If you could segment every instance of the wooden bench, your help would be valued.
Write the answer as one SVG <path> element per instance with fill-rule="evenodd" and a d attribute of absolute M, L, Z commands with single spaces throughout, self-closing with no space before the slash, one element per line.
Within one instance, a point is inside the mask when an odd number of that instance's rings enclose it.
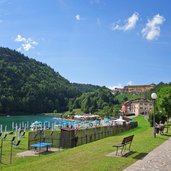
<path fill-rule="evenodd" d="M 123 156 L 123 152 L 125 152 L 127 144 L 128 146 L 129 144 L 129 148 L 128 149 L 130 153 L 130 150 L 133 139 L 134 135 L 130 135 L 132 136 L 125 137 L 123 138 L 122 143 L 112 146 L 117 148 L 116 153 L 116 157 L 118 154 L 118 149 L 121 148 L 121 156 Z"/>

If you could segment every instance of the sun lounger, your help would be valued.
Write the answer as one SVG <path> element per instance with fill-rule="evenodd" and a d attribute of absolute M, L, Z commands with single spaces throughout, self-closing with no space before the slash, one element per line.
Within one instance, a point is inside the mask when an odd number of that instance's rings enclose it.
<path fill-rule="evenodd" d="M 14 142 L 13 145 L 15 148 L 19 148 L 19 147 L 21 140 L 17 140 L 19 141 L 15 144 Z"/>

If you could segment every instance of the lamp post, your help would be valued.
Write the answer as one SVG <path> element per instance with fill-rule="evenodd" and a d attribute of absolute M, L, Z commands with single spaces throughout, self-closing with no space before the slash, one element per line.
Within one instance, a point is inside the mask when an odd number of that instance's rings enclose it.
<path fill-rule="evenodd" d="M 154 107 L 153 116 L 153 128 L 154 138 L 156 138 L 156 134 L 155 121 L 155 102 L 157 98 L 157 94 L 156 93 L 152 93 L 151 96 L 151 97 L 153 101 L 153 109 Z"/>

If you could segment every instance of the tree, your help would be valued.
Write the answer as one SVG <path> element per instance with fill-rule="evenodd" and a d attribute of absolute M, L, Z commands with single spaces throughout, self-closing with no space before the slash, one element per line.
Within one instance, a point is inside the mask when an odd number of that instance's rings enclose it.
<path fill-rule="evenodd" d="M 90 97 L 85 98 L 82 102 L 81 106 L 81 110 L 86 113 L 89 113 L 91 111 L 89 109 L 91 105 L 91 102 Z"/>
<path fill-rule="evenodd" d="M 165 86 L 160 89 L 157 94 L 158 95 L 157 102 L 157 107 L 160 113 L 162 113 L 166 115 L 167 117 L 167 122 L 170 116 L 171 118 L 171 86 L 169 85 L 167 86 Z M 167 123 L 168 125 L 168 122 Z M 167 131 L 168 133 L 168 130 Z"/>
<path fill-rule="evenodd" d="M 120 105 L 115 105 L 113 111 L 114 116 L 115 116 L 119 115 L 121 107 Z"/>
<path fill-rule="evenodd" d="M 113 112 L 113 105 L 114 105 L 118 102 L 114 99 L 114 95 L 110 92 L 112 91 L 106 88 L 107 87 L 103 87 L 99 89 L 98 89 L 93 92 L 84 93 L 79 97 L 74 99 L 73 101 L 73 105 L 69 104 L 74 108 L 72 109 L 81 108 L 82 111 L 86 113 L 92 113 L 96 112 L 105 108 L 105 113 L 109 115 L 110 113 L 110 116 Z M 109 109 L 111 110 L 108 110 Z"/>

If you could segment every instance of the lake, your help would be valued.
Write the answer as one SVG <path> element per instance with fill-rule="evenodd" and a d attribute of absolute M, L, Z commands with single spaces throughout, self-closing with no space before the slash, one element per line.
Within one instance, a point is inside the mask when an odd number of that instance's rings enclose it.
<path fill-rule="evenodd" d="M 26 124 L 30 126 L 34 121 L 41 121 L 42 123 L 45 122 L 49 122 L 49 124 L 51 124 L 56 122 L 58 121 L 54 119 L 53 120 L 54 116 L 36 115 L 23 115 L 19 116 L 8 116 L 10 117 L 4 116 L 0 116 L 0 125 L 2 125 L 3 132 L 5 128 L 6 125 L 7 130 L 12 130 L 12 125 L 16 126 L 17 123 L 18 127 L 20 124 L 23 128 L 25 124 L 26 126 Z"/>

